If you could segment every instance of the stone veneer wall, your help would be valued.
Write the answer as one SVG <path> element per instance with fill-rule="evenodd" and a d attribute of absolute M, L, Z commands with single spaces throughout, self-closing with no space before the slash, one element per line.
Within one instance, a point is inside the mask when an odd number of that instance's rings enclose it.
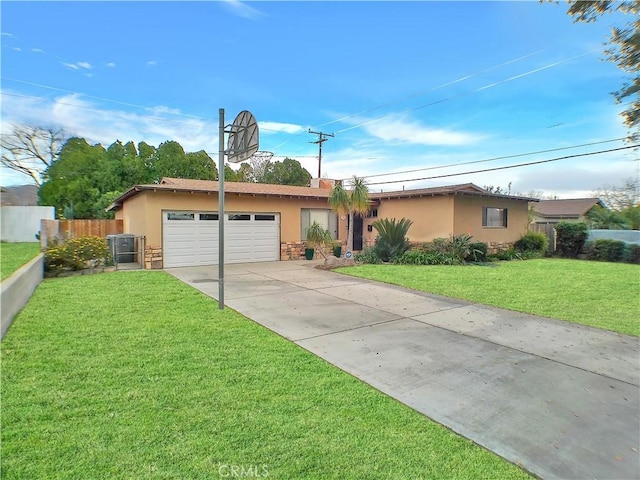
<path fill-rule="evenodd" d="M 305 259 L 305 252 L 306 244 L 302 240 L 297 242 L 281 242 L 280 260 L 284 261 L 291 260 L 301 260 Z"/>
<path fill-rule="evenodd" d="M 499 252 L 508 250 L 514 246 L 514 242 L 489 242 L 488 245 L 488 249 L 487 253 L 490 254 L 494 254 Z"/>
<path fill-rule="evenodd" d="M 162 247 L 160 246 L 145 246 L 144 259 L 144 269 L 163 269 Z"/>

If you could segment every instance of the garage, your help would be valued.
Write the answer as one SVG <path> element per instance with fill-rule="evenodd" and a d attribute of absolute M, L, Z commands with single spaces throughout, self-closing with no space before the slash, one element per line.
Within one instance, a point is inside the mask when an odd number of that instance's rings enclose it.
<path fill-rule="evenodd" d="M 183 211 L 163 211 L 162 233 L 164 268 L 218 264 L 218 245 L 219 217 L 217 212 Z M 241 213 L 225 213 L 225 263 L 241 263 L 275 261 L 280 259 L 280 215 L 276 213 Z"/>

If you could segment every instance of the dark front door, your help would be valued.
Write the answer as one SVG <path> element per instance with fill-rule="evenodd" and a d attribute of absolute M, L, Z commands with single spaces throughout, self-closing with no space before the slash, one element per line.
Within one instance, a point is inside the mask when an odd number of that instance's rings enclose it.
<path fill-rule="evenodd" d="M 363 249 L 363 218 L 359 215 L 355 215 L 354 221 L 353 240 L 353 247 L 354 251 L 359 251 Z"/>

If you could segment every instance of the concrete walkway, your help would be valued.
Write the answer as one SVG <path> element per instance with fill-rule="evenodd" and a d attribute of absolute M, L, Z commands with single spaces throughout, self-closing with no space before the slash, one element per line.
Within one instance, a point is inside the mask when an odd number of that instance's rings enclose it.
<path fill-rule="evenodd" d="M 582 479 L 640 479 L 640 347 L 638 338 L 409 290 L 312 268 L 316 263 L 303 261 L 228 265 L 225 269 L 225 304 L 421 413 L 543 478 Z M 169 273 L 213 298 L 218 298 L 217 266 L 167 269 Z"/>

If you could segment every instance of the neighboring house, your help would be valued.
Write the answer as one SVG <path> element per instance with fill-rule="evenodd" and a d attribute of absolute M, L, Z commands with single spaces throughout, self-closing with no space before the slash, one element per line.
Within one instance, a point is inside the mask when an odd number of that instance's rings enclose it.
<path fill-rule="evenodd" d="M 347 216 L 337 216 L 327 205 L 334 181 L 314 179 L 315 187 L 305 187 L 249 183 L 225 182 L 225 262 L 234 263 L 299 259 L 304 259 L 305 229 L 314 221 L 318 221 L 344 244 L 347 236 Z M 197 265 L 210 265 L 218 263 L 218 181 L 165 178 L 159 184 L 134 186 L 114 201 L 109 210 L 115 212 L 115 218 L 123 220 L 124 232 L 145 237 L 145 268 L 163 268 Z M 507 248 L 528 230 L 528 198 L 492 194 L 473 184 L 370 194 L 371 210 L 367 218 L 357 218 L 354 224 L 354 251 L 373 243 L 376 233 L 371 224 L 378 218 L 408 218 L 414 222 L 408 234 L 411 242 L 427 242 L 435 238 L 469 233 L 478 241 L 487 242 L 492 249 Z"/>
<path fill-rule="evenodd" d="M 536 203 L 532 203 L 531 206 L 534 216 L 532 223 L 540 225 L 549 224 L 555 224 L 561 221 L 576 222 L 586 222 L 586 216 L 590 210 L 596 206 L 606 208 L 605 204 L 598 198 L 583 198 L 579 199 L 569 199 L 541 200 Z"/>
<path fill-rule="evenodd" d="M 18 186 L 14 186 L 0 187 L 0 206 L 38 206 L 38 186 L 34 185 L 20 185 Z"/>

